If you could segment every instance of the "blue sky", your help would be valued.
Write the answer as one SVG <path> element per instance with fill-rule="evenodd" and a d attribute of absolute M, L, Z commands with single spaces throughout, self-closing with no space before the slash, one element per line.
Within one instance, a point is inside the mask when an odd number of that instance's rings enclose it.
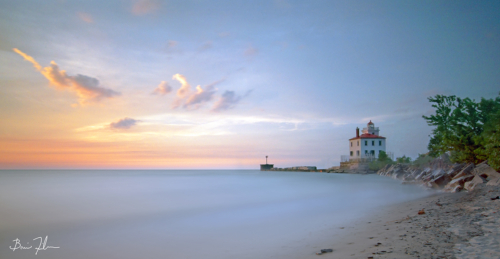
<path fill-rule="evenodd" d="M 325 168 L 338 165 L 341 155 L 348 154 L 348 139 L 354 137 L 356 127 L 363 128 L 370 119 L 381 129 L 380 134 L 387 138 L 387 149 L 397 156 L 407 155 L 413 157 L 425 152 L 431 129 L 420 116 L 434 112 L 426 98 L 438 94 L 454 95 L 479 99 L 496 97 L 500 91 L 500 3 L 495 1 L 158 1 L 0 1 L 0 116 L 0 140 L 4 157 L 0 162 L 1 168 L 257 168 L 267 154 L 278 167 L 309 165 Z M 183 86 L 189 90 L 182 95 L 178 90 Z M 47 70 L 34 68 L 35 62 Z M 24 60 L 28 55 L 33 61 Z"/>

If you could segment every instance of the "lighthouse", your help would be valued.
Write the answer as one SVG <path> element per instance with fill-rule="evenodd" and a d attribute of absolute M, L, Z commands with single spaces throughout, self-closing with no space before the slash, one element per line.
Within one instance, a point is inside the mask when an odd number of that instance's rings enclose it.
<path fill-rule="evenodd" d="M 349 159 L 350 161 L 355 160 L 365 159 L 369 160 L 377 158 L 381 151 L 386 152 L 386 138 L 379 135 L 380 129 L 374 126 L 376 125 L 371 121 L 367 123 L 367 127 L 362 130 L 362 134 L 360 136 L 359 128 L 356 128 L 356 137 L 349 139 L 349 151 L 350 149 Z"/>

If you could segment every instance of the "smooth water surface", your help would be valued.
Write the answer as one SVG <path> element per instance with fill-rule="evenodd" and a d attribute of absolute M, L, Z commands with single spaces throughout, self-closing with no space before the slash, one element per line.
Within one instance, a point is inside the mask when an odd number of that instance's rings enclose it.
<path fill-rule="evenodd" d="M 348 175 L 342 174 L 216 170 L 169 170 L 163 171 L 117 170 L 61 171 L 0 171 L 0 258 L 124 258 L 288 258 L 291 251 L 300 244 L 312 244 L 338 230 L 338 226 L 348 224 L 376 208 L 422 197 L 430 193 L 416 186 L 405 186 L 392 179 L 375 175 Z M 60 247 L 40 251 L 35 255 L 40 240 L 34 238 L 47 236 L 47 246 Z M 34 246 L 30 249 L 11 251 L 17 237 L 24 247 Z M 312 251 L 302 251 L 308 255 Z"/>

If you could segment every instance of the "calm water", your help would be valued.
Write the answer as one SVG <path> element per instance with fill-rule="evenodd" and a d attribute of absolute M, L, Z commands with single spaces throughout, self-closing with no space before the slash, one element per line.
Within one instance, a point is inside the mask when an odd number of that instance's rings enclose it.
<path fill-rule="evenodd" d="M 216 170 L 176 171 L 81 171 L 72 170 L 68 171 L 0 171 L 0 258 L 125 258 L 288 258 L 291 252 L 298 257 L 313 254 L 313 250 L 297 252 L 296 248 L 307 244 L 312 246 L 320 240 L 330 237 L 334 231 L 367 214 L 372 209 L 429 195 L 427 191 L 415 186 L 404 186 L 392 179 L 375 175 L 349 175 L 318 173 L 305 173 Z M 36 252 L 35 248 L 12 251 L 9 246 L 14 247 L 14 239 L 18 238 L 24 247 L 38 247 L 40 242 L 34 238 L 47 236 L 47 246 L 61 247 Z"/>

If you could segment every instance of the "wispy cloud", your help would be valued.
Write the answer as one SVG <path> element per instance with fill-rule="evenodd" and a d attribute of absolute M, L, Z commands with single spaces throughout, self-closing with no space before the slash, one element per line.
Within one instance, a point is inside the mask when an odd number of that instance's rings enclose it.
<path fill-rule="evenodd" d="M 187 80 L 184 76 L 179 74 L 174 74 L 173 78 L 181 83 L 181 87 L 177 91 L 177 98 L 174 102 L 173 109 L 177 108 L 181 106 L 185 108 L 192 109 L 197 109 L 203 104 L 212 100 L 214 95 L 216 91 L 215 85 L 225 80 L 220 80 L 208 85 L 203 88 L 199 85 L 196 88 L 196 92 L 193 92 L 190 85 Z"/>
<path fill-rule="evenodd" d="M 199 52 L 202 52 L 213 47 L 213 45 L 212 41 L 206 41 L 205 43 L 201 45 L 198 49 Z"/>
<path fill-rule="evenodd" d="M 241 96 L 236 95 L 234 91 L 230 91 L 226 90 L 219 99 L 214 105 L 212 109 L 212 111 L 221 111 L 231 109 L 235 107 L 235 105 L 239 103 L 241 99 L 249 95 L 251 91 L 248 91 L 243 97 Z"/>
<path fill-rule="evenodd" d="M 132 10 L 131 10 L 134 15 L 143 15 L 154 12 L 155 11 L 161 7 L 161 2 L 158 0 L 137 0 L 132 7 Z"/>
<path fill-rule="evenodd" d="M 246 50 L 245 48 L 244 54 L 245 56 L 250 57 L 256 56 L 259 52 L 258 49 L 254 48 L 251 44 Z"/>
<path fill-rule="evenodd" d="M 35 60 L 30 56 L 22 52 L 16 48 L 14 48 L 13 51 L 17 53 L 23 57 L 26 60 L 33 64 L 36 70 L 37 69 L 39 71 L 43 70 L 42 69 L 41 65 Z"/>
<path fill-rule="evenodd" d="M 94 22 L 92 16 L 90 14 L 82 12 L 78 12 L 77 14 L 79 18 L 83 21 L 87 23 L 92 23 Z"/>
<path fill-rule="evenodd" d="M 80 104 L 83 105 L 92 102 L 97 102 L 105 98 L 112 98 L 121 95 L 121 93 L 108 88 L 101 87 L 98 80 L 89 76 L 78 74 L 75 76 L 70 76 L 66 74 L 66 71 L 60 70 L 58 65 L 53 60 L 49 67 L 42 68 L 42 67 L 35 59 L 15 48 L 13 50 L 20 55 L 26 60 L 32 63 L 36 70 L 48 79 L 50 84 L 56 87 L 56 89 L 74 91 L 80 98 Z"/>
<path fill-rule="evenodd" d="M 156 87 L 152 93 L 154 95 L 165 95 L 171 92 L 172 92 L 172 87 L 166 81 L 162 81 L 158 86 L 157 89 Z"/>
<path fill-rule="evenodd" d="M 116 122 L 113 122 L 109 125 L 111 129 L 129 129 L 141 121 L 130 118 L 126 117 L 126 118 L 121 119 Z"/>
<path fill-rule="evenodd" d="M 213 96 L 215 93 L 215 89 L 214 85 L 210 85 L 202 89 L 202 87 L 198 85 L 196 89 L 198 90 L 186 100 L 184 107 L 193 107 L 197 108 L 203 103 L 212 100 Z"/>

